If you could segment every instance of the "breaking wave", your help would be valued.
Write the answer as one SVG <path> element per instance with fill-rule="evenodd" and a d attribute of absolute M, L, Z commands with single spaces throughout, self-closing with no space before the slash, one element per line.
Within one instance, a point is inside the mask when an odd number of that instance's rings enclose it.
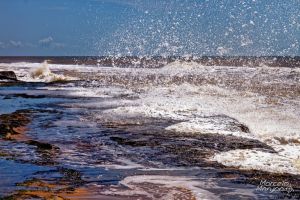
<path fill-rule="evenodd" d="M 70 77 L 66 77 L 66 76 L 53 73 L 51 71 L 48 65 L 48 62 L 46 61 L 43 62 L 41 66 L 39 66 L 30 70 L 30 76 L 33 80 L 37 80 L 47 82 L 56 82 L 67 81 L 71 79 Z"/>

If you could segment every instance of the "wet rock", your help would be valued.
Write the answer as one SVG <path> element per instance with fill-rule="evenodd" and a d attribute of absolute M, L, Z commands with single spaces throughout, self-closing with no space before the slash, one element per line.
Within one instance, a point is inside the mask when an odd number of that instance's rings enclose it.
<path fill-rule="evenodd" d="M 11 136 L 11 134 L 19 134 L 8 124 L 0 124 L 0 135 L 7 137 Z"/>
<path fill-rule="evenodd" d="M 12 71 L 0 71 L 0 80 L 10 80 L 17 81 L 17 77 L 15 73 Z"/>
<path fill-rule="evenodd" d="M 48 143 L 44 143 L 32 140 L 30 140 L 26 143 L 29 145 L 31 145 L 35 146 L 39 149 L 44 150 L 51 150 L 55 148 L 50 144 Z"/>
<path fill-rule="evenodd" d="M 137 152 L 141 151 L 145 157 L 151 160 L 161 162 L 166 165 L 187 166 L 206 166 L 219 165 L 206 160 L 215 153 L 237 149 L 260 149 L 267 152 L 276 152 L 271 147 L 257 140 L 237 137 L 233 136 L 227 136 L 215 134 L 187 134 L 183 135 L 176 133 L 165 133 L 162 131 L 155 134 L 155 130 L 151 133 L 141 133 L 140 130 L 137 134 L 123 132 L 121 136 L 118 134 L 110 137 L 110 139 L 120 145 L 125 145 L 129 147 L 134 148 Z M 139 157 L 138 152 L 136 156 Z"/>
<path fill-rule="evenodd" d="M 4 199 L 53 199 L 61 200 L 70 199 L 66 197 L 74 194 L 75 197 L 80 197 L 80 192 L 78 192 L 78 188 L 84 184 L 84 182 L 81 178 L 81 173 L 73 169 L 71 169 L 58 167 L 52 170 L 46 171 L 40 171 L 35 174 L 37 178 L 33 178 L 17 184 L 21 189 L 15 191 L 13 195 L 2 198 L 0 197 L 1 200 Z"/>
<path fill-rule="evenodd" d="M 239 137 L 231 135 L 211 134 L 182 132 L 178 132 L 166 129 L 166 127 L 180 122 L 159 119 L 135 118 L 125 119 L 123 117 L 121 122 L 115 120 L 114 123 L 104 124 L 112 133 L 109 137 L 116 145 L 126 146 L 126 148 L 130 148 L 133 153 L 130 155 L 126 155 L 138 163 L 148 165 L 152 165 L 152 161 L 155 162 L 161 163 L 168 166 L 186 166 L 190 167 L 213 166 L 217 167 L 220 164 L 207 160 L 216 153 L 239 149 L 259 149 L 266 152 L 275 153 L 276 151 L 265 143 L 254 139 Z M 218 121 L 223 120 L 226 126 L 226 130 L 248 133 L 250 132 L 249 128 L 233 118 L 223 115 L 218 115 L 214 116 L 210 116 L 207 120 Z"/>
<path fill-rule="evenodd" d="M 240 128 L 241 132 L 248 133 L 250 133 L 250 130 L 246 125 L 242 124 L 237 124 L 237 127 Z"/>
<path fill-rule="evenodd" d="M 10 140 L 12 135 L 20 134 L 20 132 L 18 129 L 27 125 L 30 121 L 28 115 L 29 111 L 23 110 L 25 111 L 17 111 L 13 113 L 0 115 L 0 136 L 5 137 Z"/>
<path fill-rule="evenodd" d="M 63 175 L 62 180 L 67 182 L 73 187 L 78 186 L 84 183 L 84 182 L 81 177 L 81 173 L 78 171 L 73 169 L 63 168 L 59 168 L 59 170 L 58 171 Z"/>
<path fill-rule="evenodd" d="M 53 165 L 57 164 L 56 159 L 60 152 L 60 148 L 47 142 L 43 142 L 32 140 L 29 135 L 26 134 L 27 126 L 31 121 L 31 117 L 36 113 L 42 113 L 57 112 L 55 111 L 49 111 L 40 109 L 42 110 L 19 110 L 13 113 L 0 115 L 0 137 L 5 140 L 13 140 L 12 145 L 21 145 L 33 150 L 35 155 L 33 159 L 29 161 L 23 158 L 22 155 L 13 154 L 12 157 L 15 160 L 19 160 L 23 162 L 25 161 L 39 165 Z M 26 154 L 27 150 L 23 153 Z"/>
<path fill-rule="evenodd" d="M 127 145 L 135 147 L 150 146 L 155 146 L 159 144 L 159 142 L 154 140 L 152 141 L 143 140 L 139 139 L 133 140 L 128 140 L 127 138 L 115 137 L 110 137 L 110 139 L 116 142 L 121 145 Z"/>
<path fill-rule="evenodd" d="M 12 95 L 7 95 L 3 98 L 5 99 L 18 98 L 34 99 L 46 98 L 46 96 L 44 95 L 36 95 L 20 94 L 14 94 Z"/>
<path fill-rule="evenodd" d="M 39 165 L 48 165 L 48 166 L 52 165 L 56 165 L 57 163 L 56 159 L 60 153 L 60 151 L 59 147 L 56 146 L 48 143 L 32 140 L 27 140 L 29 141 L 24 142 L 28 145 L 36 147 L 35 156 L 36 154 L 36 159 L 30 162 Z"/>

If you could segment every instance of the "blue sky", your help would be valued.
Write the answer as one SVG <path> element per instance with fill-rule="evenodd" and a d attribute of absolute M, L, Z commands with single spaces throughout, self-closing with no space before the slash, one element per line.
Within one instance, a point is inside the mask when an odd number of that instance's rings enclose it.
<path fill-rule="evenodd" d="M 97 55 L 199 55 L 289 55 L 293 56 L 300 55 L 300 0 L 249 0 L 245 1 L 239 0 L 184 0 L 0 0 L 0 55 Z"/>

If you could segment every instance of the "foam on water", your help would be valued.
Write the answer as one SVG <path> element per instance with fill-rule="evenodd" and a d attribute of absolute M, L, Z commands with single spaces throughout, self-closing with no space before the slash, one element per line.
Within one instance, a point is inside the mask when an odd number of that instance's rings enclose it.
<path fill-rule="evenodd" d="M 203 85 L 186 84 L 176 84 L 156 86 L 143 86 L 144 93 L 140 94 L 139 99 L 132 101 L 135 103 L 105 111 L 105 114 L 123 117 L 129 116 L 171 119 L 181 121 L 166 128 L 168 130 L 179 132 L 188 132 L 197 134 L 212 133 L 231 135 L 256 139 L 268 144 L 275 149 L 278 153 L 273 154 L 267 153 L 272 158 L 279 158 L 277 159 L 265 159 L 267 156 L 260 157 L 255 155 L 266 155 L 266 153 L 259 150 L 252 150 L 248 155 L 249 162 L 240 162 L 236 164 L 239 160 L 235 151 L 226 152 L 226 154 L 217 154 L 212 159 L 229 166 L 240 166 L 241 168 L 256 169 L 273 172 L 288 172 L 300 174 L 294 163 L 298 163 L 296 155 L 300 155 L 300 143 L 294 142 L 288 142 L 286 143 L 278 142 L 278 138 L 284 141 L 300 141 L 300 132 L 299 113 L 300 101 L 299 97 L 273 94 L 275 103 L 270 100 L 270 96 L 259 91 L 238 90 L 224 86 L 207 84 Z M 217 76 L 221 79 L 225 79 L 233 73 L 238 73 L 246 81 L 250 81 L 252 77 L 261 76 L 267 78 L 261 80 L 261 85 L 276 84 L 290 85 L 289 80 L 285 80 L 285 76 L 291 73 L 299 73 L 299 69 L 256 67 L 258 68 L 238 67 L 217 67 L 198 66 L 194 63 L 190 63 L 180 68 L 183 63 L 174 63 L 156 73 L 166 73 L 170 75 L 187 74 L 193 74 L 205 71 L 210 72 L 212 77 Z M 250 130 L 249 133 L 239 129 L 240 124 L 248 126 Z M 274 168 L 267 167 L 272 160 Z M 237 150 L 239 153 L 244 151 Z M 222 161 L 223 155 L 226 155 Z"/>
<path fill-rule="evenodd" d="M 227 166 L 232 166 L 237 167 L 241 169 L 254 170 L 268 171 L 270 172 L 281 173 L 300 174 L 300 159 L 298 158 L 292 159 L 294 158 L 289 158 L 293 154 L 297 156 L 300 152 L 298 148 L 288 151 L 288 158 L 281 153 L 270 153 L 254 150 L 234 150 L 218 154 L 214 156 L 212 160 L 219 162 Z"/>
<path fill-rule="evenodd" d="M 147 175 L 143 176 L 131 176 L 127 177 L 119 183 L 129 188 L 129 190 L 121 191 L 107 191 L 103 194 L 109 194 L 130 196 L 135 195 L 143 195 L 151 199 L 175 199 L 179 197 L 181 199 L 197 199 L 201 200 L 210 199 L 219 199 L 218 197 L 207 190 L 199 188 L 204 185 L 204 183 L 192 177 L 182 177 L 170 176 Z M 157 189 L 154 185 L 160 186 Z"/>

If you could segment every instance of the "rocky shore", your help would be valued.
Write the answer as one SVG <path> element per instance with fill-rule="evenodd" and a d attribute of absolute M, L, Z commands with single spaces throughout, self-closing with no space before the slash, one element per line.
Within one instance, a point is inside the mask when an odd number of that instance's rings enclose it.
<path fill-rule="evenodd" d="M 17 78 L 16 74 L 12 71 L 0 71 L 0 80 L 8 80 L 17 81 Z"/>
<path fill-rule="evenodd" d="M 83 105 L 96 101 L 101 101 L 101 98 L 95 98 L 55 95 L 51 93 L 42 92 L 41 85 L 56 88 L 65 86 L 69 82 L 59 83 L 29 83 L 19 82 L 14 72 L 0 72 L 0 87 L 4 90 L 0 90 L 0 100 L 14 108 L 13 102 L 19 102 L 21 109 L 0 115 L 0 158 L 3 162 L 4 168 L 8 161 L 22 169 L 23 164 L 29 165 L 29 168 L 44 167 L 26 176 L 25 181 L 21 178 L 12 178 L 12 184 L 7 184 L 10 192 L 4 195 L 1 194 L 1 183 L 0 187 L 0 199 L 69 199 L 103 198 L 108 199 L 156 199 L 165 198 L 163 194 L 171 191 L 175 192 L 172 199 L 196 199 L 195 195 L 189 189 L 177 186 L 168 187 L 164 185 L 146 181 L 142 183 L 126 182 L 126 178 L 133 176 L 173 176 L 175 180 L 190 175 L 197 177 L 202 181 L 214 180 L 214 187 L 202 186 L 210 195 L 214 194 L 221 199 L 256 199 L 252 196 L 240 195 L 238 189 L 246 190 L 250 187 L 252 192 L 256 194 L 258 199 L 290 198 L 295 199 L 300 198 L 300 176 L 286 173 L 273 173 L 257 170 L 244 170 L 237 167 L 229 167 L 208 159 L 214 154 L 239 149 L 254 149 L 273 154 L 277 151 L 269 145 L 259 140 L 228 135 L 184 132 L 178 132 L 166 128 L 173 124 L 182 122 L 151 117 L 124 117 L 119 120 L 104 118 L 95 119 L 87 113 L 95 111 L 85 107 L 73 107 L 79 102 Z M 273 193 L 256 190 L 264 179 L 270 182 L 288 182 L 293 191 L 277 191 Z M 250 133 L 249 127 L 232 118 L 230 122 L 230 130 L 246 134 Z M 130 164 L 134 163 L 136 167 L 128 169 L 115 169 L 109 167 L 120 164 L 123 159 Z M 116 98 L 123 100 L 130 100 L 133 96 L 127 95 Z M 136 193 L 134 188 L 138 188 L 148 194 Z M 228 120 L 229 116 L 214 116 Z M 10 174 L 3 174 L 2 177 L 11 178 Z M 268 185 L 268 189 L 277 187 L 273 185 Z"/>

